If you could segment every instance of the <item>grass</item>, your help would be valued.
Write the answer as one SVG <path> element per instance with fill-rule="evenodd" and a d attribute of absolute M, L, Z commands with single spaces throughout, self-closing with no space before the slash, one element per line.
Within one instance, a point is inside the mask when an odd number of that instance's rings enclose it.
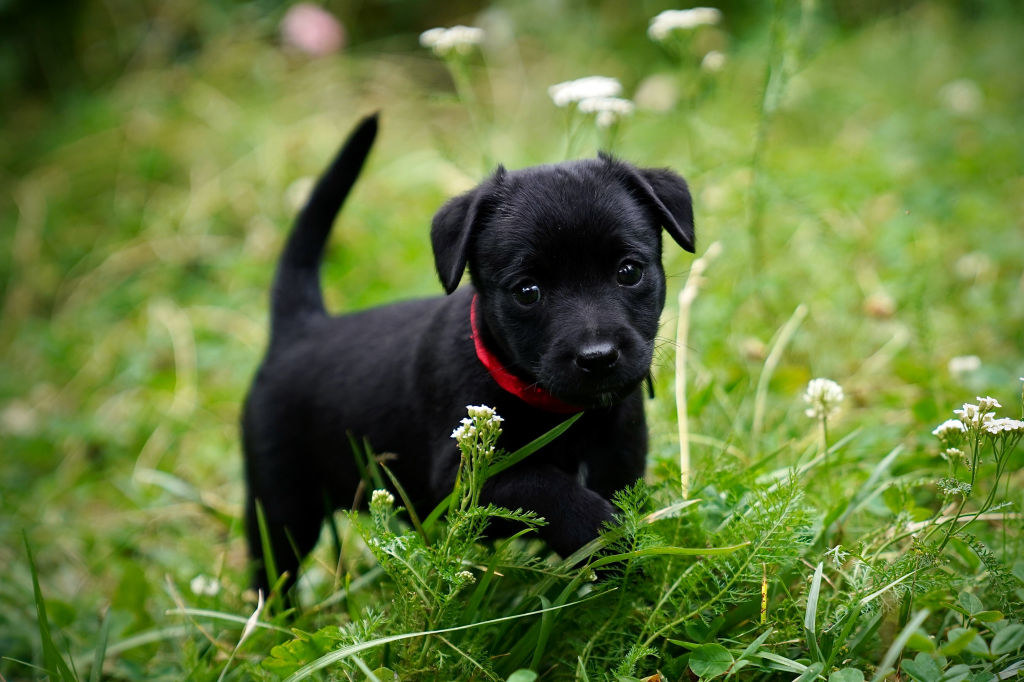
<path fill-rule="evenodd" d="M 959 523 L 952 519 L 962 498 L 943 498 L 936 483 L 951 474 L 930 431 L 964 402 L 990 393 L 1002 403 L 1001 415 L 1019 417 L 1024 357 L 1023 81 L 1017 73 L 1020 21 L 1007 10 L 968 20 L 941 5 L 923 3 L 849 30 L 780 2 L 774 30 L 714 31 L 701 38 L 729 53 L 726 69 L 695 87 L 695 67 L 673 58 L 643 35 L 651 11 L 598 8 L 568 14 L 539 3 L 498 3 L 486 16 L 497 42 L 468 72 L 479 99 L 479 140 L 440 63 L 406 40 L 363 45 L 337 58 L 311 61 L 282 52 L 267 35 L 267 19 L 242 16 L 232 30 L 211 33 L 187 61 L 138 61 L 104 89 L 67 95 L 49 110 L 27 102 L 11 109 L 0 134 L 4 192 L 0 193 L 0 434 L 0 676 L 84 679 L 98 673 L 113 679 L 281 677 L 332 660 L 322 675 L 344 679 L 450 677 L 500 680 L 528 668 L 548 679 L 601 679 L 652 674 L 849 680 L 882 678 L 898 667 L 903 679 L 989 679 L 1021 661 L 1023 579 L 1021 448 L 996 465 L 985 450 Z M 624 526 L 601 549 L 622 557 L 596 585 L 527 538 L 481 546 L 457 517 L 418 532 L 393 508 L 367 518 L 337 517 L 343 555 L 339 564 L 326 536 L 307 569 L 303 613 L 288 620 L 273 602 L 259 611 L 249 595 L 240 520 L 239 403 L 266 341 L 267 283 L 304 179 L 316 174 L 358 114 L 383 110 L 382 137 L 335 233 L 323 273 L 329 307 L 339 311 L 439 291 L 426 238 L 429 218 L 445 198 L 475 183 L 487 158 L 515 167 L 562 159 L 566 116 L 546 99 L 548 84 L 593 73 L 619 77 L 630 96 L 653 73 L 683 94 L 666 113 L 641 109 L 617 131 L 615 153 L 643 165 L 672 165 L 694 187 L 699 253 L 716 240 L 723 253 L 708 264 L 685 326 L 690 485 L 683 503 L 675 397 L 675 295 L 666 310 L 648 412 L 652 437 L 648 484 L 622 497 Z M 828 423 L 828 451 L 800 396 L 811 377 L 838 380 L 846 394 L 842 412 Z M 692 259 L 667 248 L 670 292 L 683 288 Z M 595 152 L 599 135 L 585 122 L 575 144 L 581 155 Z M 951 374 L 951 358 L 977 354 L 980 368 Z M 197 574 L 216 578 L 216 594 L 190 588 Z M 671 551 L 735 548 L 695 559 Z M 383 554 L 372 540 L 397 542 L 408 550 Z"/>

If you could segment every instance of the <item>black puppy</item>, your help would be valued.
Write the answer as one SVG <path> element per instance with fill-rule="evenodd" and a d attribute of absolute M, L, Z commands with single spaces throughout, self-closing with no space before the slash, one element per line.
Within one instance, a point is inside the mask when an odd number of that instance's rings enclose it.
<path fill-rule="evenodd" d="M 592 539 L 613 515 L 612 494 L 643 475 L 647 442 L 641 386 L 649 371 L 665 292 L 661 255 L 661 228 L 688 252 L 695 250 L 691 201 L 684 179 L 666 169 L 640 169 L 609 157 L 510 171 L 500 168 L 480 186 L 446 203 L 432 220 L 431 239 L 438 273 L 448 296 L 405 302 L 336 317 L 326 314 L 319 285 L 319 262 L 335 216 L 360 171 L 377 131 L 376 117 L 362 120 L 315 188 L 285 246 L 272 287 L 270 345 L 246 401 L 242 423 L 247 477 L 247 532 L 259 587 L 267 588 L 256 502 L 262 506 L 277 571 L 295 576 L 300 561 L 314 546 L 326 513 L 351 504 L 361 478 L 347 436 L 366 437 L 374 450 L 398 455 L 390 464 L 417 509 L 425 514 L 451 491 L 460 457 L 451 430 L 466 414 L 466 405 L 489 404 L 504 418 L 501 446 L 511 452 L 580 411 L 585 413 L 568 431 L 544 449 L 487 482 L 481 501 L 534 511 L 548 521 L 539 534 L 563 557 Z M 456 289 L 468 264 L 472 285 Z"/>

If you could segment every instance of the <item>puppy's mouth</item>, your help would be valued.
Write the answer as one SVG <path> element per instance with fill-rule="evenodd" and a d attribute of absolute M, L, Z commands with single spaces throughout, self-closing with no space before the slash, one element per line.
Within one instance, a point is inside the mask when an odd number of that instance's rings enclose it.
<path fill-rule="evenodd" d="M 642 384 L 642 379 L 635 381 L 618 383 L 614 382 L 603 382 L 593 387 L 571 386 L 564 386 L 552 385 L 549 392 L 557 398 L 567 403 L 587 409 L 604 408 L 611 407 L 621 402 L 635 391 Z"/>

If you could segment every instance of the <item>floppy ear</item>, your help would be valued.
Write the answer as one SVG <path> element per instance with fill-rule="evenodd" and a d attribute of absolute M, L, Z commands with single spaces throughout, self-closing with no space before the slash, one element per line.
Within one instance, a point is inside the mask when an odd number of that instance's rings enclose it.
<path fill-rule="evenodd" d="M 468 249 L 471 237 L 477 225 L 484 216 L 486 201 L 494 185 L 502 180 L 506 171 L 500 164 L 493 176 L 475 189 L 451 199 L 442 206 L 433 218 L 431 230 L 431 240 L 437 272 L 446 292 L 450 294 L 457 288 L 467 264 Z"/>
<path fill-rule="evenodd" d="M 639 200 L 645 203 L 658 215 L 660 224 L 676 243 L 688 252 L 695 253 L 694 224 L 691 197 L 685 180 L 669 169 L 639 169 L 628 163 L 619 160 L 605 152 L 599 152 L 599 158 L 606 162 L 626 185 L 632 190 Z"/>
<path fill-rule="evenodd" d="M 447 201 L 434 216 L 430 233 L 436 268 L 442 284 L 448 294 L 452 293 L 459 284 L 466 265 L 468 242 L 479 204 L 479 187 Z"/>
<path fill-rule="evenodd" d="M 643 190 L 649 192 L 652 199 L 653 206 L 662 218 L 662 226 L 679 246 L 691 253 L 695 253 L 695 238 L 693 213 L 691 196 L 685 180 L 675 172 L 667 169 L 640 169 L 639 174 L 642 181 L 641 186 Z"/>

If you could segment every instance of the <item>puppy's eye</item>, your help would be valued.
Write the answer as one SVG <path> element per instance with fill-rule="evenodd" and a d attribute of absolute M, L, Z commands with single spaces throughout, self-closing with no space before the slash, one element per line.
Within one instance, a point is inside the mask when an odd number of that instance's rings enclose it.
<path fill-rule="evenodd" d="M 527 306 L 531 306 L 537 303 L 541 297 L 541 292 L 539 286 L 535 283 L 529 281 L 525 281 L 516 286 L 513 292 L 513 297 L 519 305 Z"/>
<path fill-rule="evenodd" d="M 643 270 L 640 264 L 630 261 L 625 261 L 618 269 L 616 278 L 618 283 L 623 286 L 634 286 L 642 280 L 643 276 Z"/>

